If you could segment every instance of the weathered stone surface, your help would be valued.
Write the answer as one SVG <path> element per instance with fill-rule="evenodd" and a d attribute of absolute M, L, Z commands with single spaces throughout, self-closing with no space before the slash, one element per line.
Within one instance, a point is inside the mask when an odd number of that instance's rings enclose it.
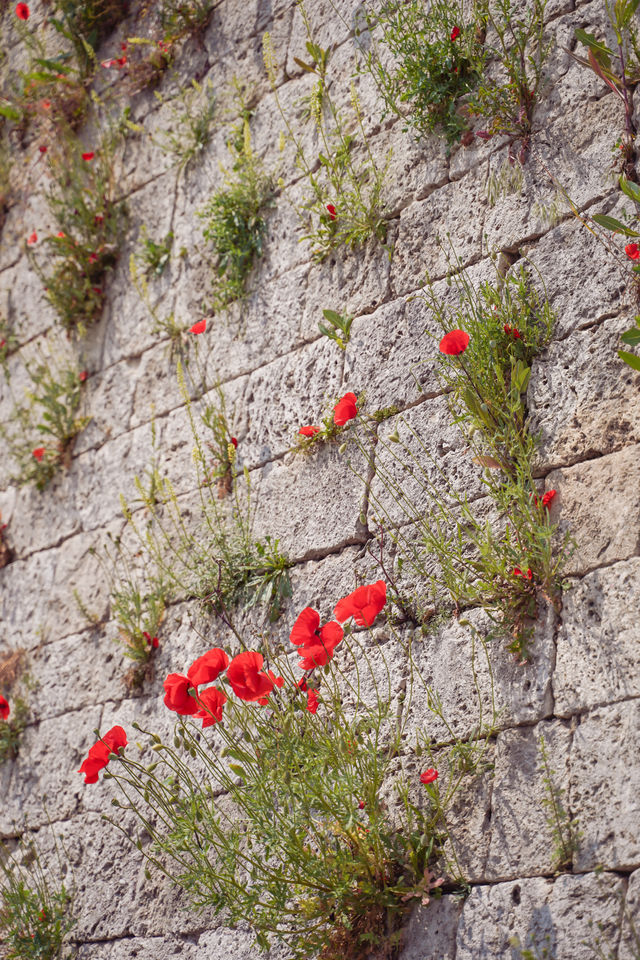
<path fill-rule="evenodd" d="M 614 869 L 630 869 L 640 864 L 640 839 L 637 828 L 640 811 L 640 779 L 637 768 L 631 763 L 640 743 L 640 701 L 632 700 L 624 703 L 598 708 L 582 719 L 574 735 L 570 761 L 570 807 L 578 819 L 578 824 L 582 833 L 574 862 L 576 870 L 587 870 L 604 863 Z"/>
<path fill-rule="evenodd" d="M 557 637 L 557 656 L 553 682 L 556 714 L 567 716 L 583 709 L 640 695 L 640 628 L 638 624 L 636 595 L 640 578 L 640 559 L 634 558 L 591 573 L 573 585 L 563 596 L 562 622 Z"/>
<path fill-rule="evenodd" d="M 629 878 L 626 899 L 624 903 L 618 951 L 618 960 L 636 960 L 640 947 L 640 930 L 638 926 L 638 920 L 640 916 L 640 871 L 635 871 Z"/>
<path fill-rule="evenodd" d="M 590 924 L 603 923 L 603 936 L 615 941 L 620 912 L 619 899 L 623 884 L 613 873 L 600 876 L 589 874 L 582 876 L 561 876 L 556 881 L 534 878 L 475 888 L 464 905 L 456 940 L 456 960 L 492 960 L 519 956 L 513 942 L 516 937 L 524 948 L 534 950 L 542 957 L 547 954 L 560 960 L 592 960 L 594 955 L 595 931 Z"/>
<path fill-rule="evenodd" d="M 640 439 L 640 413 L 637 408 L 637 397 L 640 384 L 640 375 L 618 358 L 617 351 L 620 347 L 620 334 L 633 325 L 632 317 L 625 313 L 621 317 L 605 320 L 592 328 L 577 331 L 562 341 L 554 342 L 533 366 L 528 399 L 532 431 L 542 434 L 535 469 L 540 472 L 610 453 Z"/>
<path fill-rule="evenodd" d="M 631 445 L 613 454 L 563 469 L 552 471 L 546 478 L 546 489 L 557 489 L 557 494 L 552 503 L 550 513 L 552 520 L 558 523 L 558 541 L 567 530 L 576 540 L 576 549 L 564 566 L 565 575 L 580 574 L 601 565 L 628 558 L 638 551 L 638 518 L 640 514 L 640 468 L 639 447 Z"/>
<path fill-rule="evenodd" d="M 455 947 L 456 931 L 463 903 L 451 896 L 444 895 L 440 900 L 434 900 L 426 907 L 418 907 L 413 913 L 405 931 L 405 945 L 400 954 L 399 960 L 455 960 Z"/>
<path fill-rule="evenodd" d="M 552 826 L 554 810 L 548 806 L 551 799 L 550 789 L 545 783 L 545 777 L 550 779 L 560 801 L 565 805 L 569 778 L 568 768 L 571 734 L 568 726 L 560 722 L 544 722 L 531 729 L 517 729 L 505 731 L 498 736 L 495 758 L 495 779 L 492 798 L 491 842 L 486 869 L 486 879 L 499 880 L 531 874 L 551 874 L 559 865 L 560 857 L 571 858 L 570 837 L 566 827 L 560 843 L 554 838 Z M 542 739 L 548 758 L 548 771 L 545 766 L 542 751 Z"/>

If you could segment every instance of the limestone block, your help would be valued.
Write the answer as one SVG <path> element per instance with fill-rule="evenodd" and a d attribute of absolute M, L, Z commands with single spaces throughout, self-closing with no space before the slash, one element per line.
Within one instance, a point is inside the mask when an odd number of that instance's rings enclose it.
<path fill-rule="evenodd" d="M 558 524 L 558 539 L 569 529 L 578 547 L 563 568 L 566 575 L 579 574 L 601 565 L 625 559 L 638 551 L 638 518 L 640 514 L 640 498 L 638 478 L 640 469 L 639 447 L 630 445 L 615 453 L 584 463 L 553 471 L 546 477 L 546 489 L 557 489 L 558 493 L 551 505 L 551 519 Z"/>
<path fill-rule="evenodd" d="M 545 951 L 558 960 L 593 960 L 595 935 L 590 923 L 602 923 L 605 935 L 614 941 L 619 917 L 619 897 L 623 883 L 613 874 L 582 876 L 561 875 L 556 881 L 540 878 L 531 878 L 488 886 L 475 887 L 465 903 L 457 933 L 456 960 L 492 960 L 519 955 L 511 943 L 517 937 L 523 948 L 535 951 L 542 957 Z"/>
<path fill-rule="evenodd" d="M 392 525 L 419 519 L 431 510 L 436 497 L 454 507 L 466 497 L 471 502 L 487 493 L 482 481 L 482 470 L 473 460 L 473 456 L 452 416 L 446 396 L 427 400 L 397 416 L 389 418 L 379 426 L 376 450 L 375 474 L 371 483 L 369 513 Z M 397 432 L 400 443 L 388 439 Z"/>
<path fill-rule="evenodd" d="M 496 752 L 495 779 L 492 801 L 491 840 L 486 875 L 489 880 L 500 880 L 530 874 L 550 874 L 556 869 L 554 841 L 549 821 L 554 814 L 543 805 L 550 795 L 543 781 L 546 774 L 542 757 L 540 739 L 544 739 L 553 781 L 566 808 L 569 773 L 568 768 L 571 735 L 568 726 L 560 722 L 544 722 L 531 729 L 505 731 L 498 736 Z"/>
<path fill-rule="evenodd" d="M 635 595 L 640 581 L 640 559 L 635 558 L 589 573 L 580 581 L 573 584 L 563 597 L 562 621 L 557 638 L 557 656 L 553 682 L 556 715 L 567 716 L 584 709 L 640 695 L 640 631 L 636 614 L 637 606 Z"/>
<path fill-rule="evenodd" d="M 574 862 L 576 870 L 587 870 L 599 864 L 616 869 L 630 869 L 640 864 L 640 840 L 637 827 L 640 810 L 640 779 L 637 766 L 633 765 L 632 758 L 636 755 L 640 742 L 640 701 L 632 700 L 627 702 L 598 708 L 583 718 L 574 735 L 570 763 L 571 772 L 570 807 L 577 814 L 582 835 Z"/>
<path fill-rule="evenodd" d="M 47 816 L 53 820 L 67 819 L 77 810 L 83 795 L 83 778 L 77 771 L 90 745 L 96 741 L 92 732 L 99 724 L 102 707 L 93 705 L 89 707 L 67 713 L 63 722 L 57 717 L 43 720 L 27 727 L 23 734 L 17 759 L 8 763 L 11 779 L 6 801 L 0 809 L 0 835 L 13 835 L 23 823 L 33 828 L 45 824 Z"/>
<path fill-rule="evenodd" d="M 398 235 L 392 267 L 392 290 L 395 296 L 412 291 L 423 283 L 427 274 L 434 278 L 442 277 L 447 271 L 447 253 L 451 246 L 464 266 L 479 259 L 481 254 L 482 221 L 486 204 L 484 178 L 480 172 L 468 173 L 461 181 L 447 184 L 434 192 L 423 201 L 414 203 L 402 210 L 399 222 Z"/>
<path fill-rule="evenodd" d="M 145 305 L 140 298 L 130 279 L 128 258 L 121 257 L 115 267 L 110 284 L 108 305 L 105 309 L 99 326 L 92 329 L 91 335 L 95 344 L 94 349 L 101 351 L 104 365 L 111 365 L 125 357 L 137 358 L 157 341 L 157 334 L 152 333 L 153 321 Z M 169 273 L 163 282 L 168 283 Z M 170 310 L 160 310 L 162 315 Z M 152 296 L 152 302 L 155 303 L 157 298 Z"/>
<path fill-rule="evenodd" d="M 410 131 L 403 132 L 403 120 L 397 120 L 393 123 L 387 122 L 374 140 L 377 154 L 381 157 L 386 156 L 387 150 L 392 149 L 391 161 L 385 181 L 384 197 L 388 206 L 388 217 L 396 216 L 404 207 L 413 202 L 424 200 L 434 190 L 443 188 L 449 180 L 447 169 L 446 144 L 444 139 L 436 136 L 416 140 Z"/>
<path fill-rule="evenodd" d="M 451 896 L 445 895 L 440 899 L 431 901 L 427 907 L 419 907 L 414 911 L 404 932 L 403 940 L 404 944 L 398 960 L 455 960 L 455 945 L 456 931 L 463 903 Z"/>
<path fill-rule="evenodd" d="M 178 356 L 173 354 L 171 342 L 163 340 L 141 354 L 139 359 L 118 364 L 113 369 L 119 371 L 119 376 L 124 376 L 128 374 L 127 379 L 131 386 L 132 396 L 132 411 L 129 427 L 134 428 L 146 423 L 155 418 L 159 418 L 182 405 L 184 401 L 179 387 L 177 375 L 177 364 Z M 191 396 L 196 389 L 190 378 L 191 364 L 183 362 L 187 386 L 195 388 L 190 391 Z M 195 357 L 191 358 L 191 350 L 184 353 L 184 360 L 193 359 L 195 364 Z M 200 379 L 194 369 L 193 374 L 197 385 Z"/>
<path fill-rule="evenodd" d="M 557 466 L 564 466 L 599 455 L 608 454 L 621 447 L 640 440 L 640 405 L 638 398 L 640 375 L 618 358 L 617 351 L 620 347 L 620 334 L 633 325 L 633 319 L 625 313 L 621 317 L 606 320 L 594 327 L 577 331 L 564 340 L 553 342 L 541 357 L 534 361 L 528 398 L 532 432 L 542 434 L 537 459 L 537 470 L 541 472 Z"/>
<path fill-rule="evenodd" d="M 206 960 L 211 957 L 226 957 L 231 951 L 238 960 L 254 960 L 257 949 L 253 935 L 247 930 L 240 927 L 233 929 L 221 927 L 214 930 L 207 930 L 201 934 L 198 940 L 198 947 L 197 960 Z M 265 956 L 266 960 L 285 960 L 291 954 L 283 945 L 275 943 Z"/>
<path fill-rule="evenodd" d="M 334 618 L 333 612 L 337 601 L 354 590 L 359 584 L 356 580 L 357 562 L 362 550 L 357 547 L 348 547 L 338 553 L 332 554 L 320 560 L 314 560 L 295 566 L 290 573 L 293 594 L 292 609 L 286 613 L 282 621 L 283 627 L 288 633 L 300 611 L 308 605 L 319 611 L 323 623 Z M 365 578 L 362 582 L 376 582 Z"/>
<path fill-rule="evenodd" d="M 308 456 L 291 454 L 254 472 L 252 479 L 252 498 L 256 508 L 254 535 L 261 538 L 267 535 L 280 539 L 280 549 L 292 559 L 311 559 L 351 544 L 363 542 L 366 533 L 361 520 L 367 465 L 364 455 L 356 449 L 341 456 L 336 445 L 332 444 L 311 452 Z"/>
<path fill-rule="evenodd" d="M 76 497 L 76 508 L 84 529 L 89 531 L 121 516 L 120 492 L 130 501 L 135 498 L 135 477 L 144 475 L 152 460 L 152 439 L 150 426 L 144 425 L 106 443 L 96 451 L 89 451 L 75 460 L 79 474 Z"/>
<path fill-rule="evenodd" d="M 372 239 L 354 256 L 353 252 L 345 248 L 333 252 L 323 261 L 310 267 L 301 329 L 305 339 L 313 339 L 319 335 L 318 324 L 329 326 L 323 315 L 323 309 L 329 309 L 359 318 L 360 314 L 370 314 L 384 302 L 388 295 L 390 264 L 388 252 L 379 241 Z M 351 327 L 352 335 L 355 327 L 355 321 Z M 361 318 L 371 322 L 372 317 Z M 335 344 L 333 349 L 340 350 Z"/>
<path fill-rule="evenodd" d="M 0 570 L 0 636 L 8 645 L 33 649 L 46 637 L 46 625 L 48 617 L 48 600 L 54 579 L 56 560 L 55 551 L 44 551 L 32 555 L 24 560 L 16 560 Z"/>
<path fill-rule="evenodd" d="M 490 623 L 483 613 L 474 611 L 464 618 L 468 623 L 453 621 L 435 630 L 418 643 L 415 637 L 412 654 L 415 671 L 407 722 L 409 740 L 413 730 L 419 730 L 433 742 L 446 742 L 453 736 L 466 739 L 481 723 L 503 729 L 517 723 L 534 722 L 550 715 L 552 707 L 550 692 L 550 678 L 553 653 L 552 631 L 549 622 L 541 622 L 531 645 L 531 662 L 520 667 L 506 649 L 506 643 L 496 639 L 484 646 L 481 639 L 490 630 Z M 429 708 L 429 698 L 440 697 L 442 718 Z M 495 715 L 491 705 L 495 700 Z"/>
<path fill-rule="evenodd" d="M 640 947 L 640 929 L 639 925 L 640 913 L 640 871 L 635 871 L 629 878 L 626 899 L 624 904 L 618 952 L 618 960 L 636 960 Z"/>
<path fill-rule="evenodd" d="M 145 960 L 169 960 L 178 956 L 182 960 L 198 960 L 197 947 L 189 938 L 171 935 L 166 937 L 140 938 L 133 938 L 129 937 L 111 942 L 78 944 L 76 957 L 80 960 Z"/>
<path fill-rule="evenodd" d="M 75 455 L 100 446 L 106 441 L 123 433 L 128 429 L 131 417 L 136 387 L 139 382 L 140 359 L 134 358 L 116 364 L 97 374 L 90 376 L 86 382 L 85 393 L 86 415 L 91 417 L 89 424 L 78 436 L 74 448 Z"/>

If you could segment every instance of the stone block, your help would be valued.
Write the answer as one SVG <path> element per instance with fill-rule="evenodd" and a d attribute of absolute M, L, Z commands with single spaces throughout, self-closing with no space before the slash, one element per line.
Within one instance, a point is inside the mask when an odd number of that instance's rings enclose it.
<path fill-rule="evenodd" d="M 413 913 L 405 929 L 403 936 L 404 945 L 399 956 L 399 960 L 455 960 L 455 947 L 456 931 L 462 908 L 462 902 L 451 896 L 445 895 L 440 899 L 431 901 L 427 907 L 418 907 Z"/>
<path fill-rule="evenodd" d="M 51 593 L 55 574 L 56 558 L 56 551 L 44 551 L 32 555 L 25 560 L 16 560 L 0 570 L 0 638 L 10 647 L 22 647 L 32 649 L 39 645 L 46 636 L 46 625 L 48 617 L 48 599 Z"/>
<path fill-rule="evenodd" d="M 589 870 L 600 864 L 613 869 L 631 870 L 640 864 L 640 839 L 637 828 L 640 811 L 640 777 L 638 769 L 631 760 L 637 753 L 640 743 L 640 700 L 631 700 L 623 703 L 597 708 L 582 719 L 574 735 L 570 761 L 570 807 L 577 817 L 582 834 L 574 862 L 575 869 L 582 871 Z"/>
<path fill-rule="evenodd" d="M 556 842 L 552 829 L 553 810 L 546 807 L 552 796 L 543 779 L 549 775 L 544 766 L 540 738 L 544 738 L 552 782 L 566 808 L 569 776 L 569 755 L 571 735 L 568 725 L 556 721 L 539 723 L 535 728 L 506 730 L 498 736 L 495 758 L 495 779 L 492 798 L 491 841 L 485 876 L 492 881 L 534 874 L 552 874 L 559 865 L 558 860 L 564 854 L 571 858 L 570 837 L 566 829 L 563 836 L 565 846 L 562 853 L 556 854 Z"/>
<path fill-rule="evenodd" d="M 573 584 L 563 597 L 562 620 L 557 638 L 557 655 L 553 683 L 556 715 L 565 716 L 592 707 L 640 696 L 640 630 L 636 615 L 637 605 L 635 596 L 640 582 L 640 559 L 634 558 L 593 572 Z"/>
<path fill-rule="evenodd" d="M 558 523 L 558 543 L 567 530 L 575 538 L 576 550 L 564 565 L 563 572 L 567 575 L 578 575 L 600 566 L 628 558 L 638 551 L 638 518 L 640 514 L 640 469 L 639 446 L 631 445 L 607 456 L 553 471 L 546 478 L 546 489 L 558 489 L 550 510 L 551 521 Z"/>
<path fill-rule="evenodd" d="M 621 960 L 637 960 L 640 950 L 640 871 L 635 871 L 629 878 L 625 902 L 624 902 L 617 958 Z"/>
<path fill-rule="evenodd" d="M 520 956 L 514 940 L 541 957 L 548 955 L 559 960 L 593 960 L 595 939 L 591 924 L 602 923 L 605 934 L 614 940 L 619 919 L 619 899 L 622 883 L 615 873 L 600 876 L 589 874 L 582 876 L 563 875 L 554 881 L 537 877 L 493 885 L 475 887 L 465 903 L 457 933 L 456 960 L 486 960 Z"/>
<path fill-rule="evenodd" d="M 414 203 L 401 211 L 391 277 L 393 295 L 397 297 L 416 289 L 424 283 L 427 274 L 436 279 L 445 275 L 448 267 L 447 254 L 453 248 L 461 264 L 467 265 L 481 259 L 481 245 L 482 221 L 486 201 L 483 175 L 477 172 L 467 174 L 461 181 L 447 184 L 422 201 Z"/>
<path fill-rule="evenodd" d="M 620 347 L 620 334 L 633 325 L 632 318 L 625 313 L 620 317 L 605 320 L 596 326 L 577 331 L 561 341 L 555 341 L 533 364 L 528 399 L 532 433 L 541 435 L 535 470 L 539 473 L 609 453 L 640 440 L 640 406 L 637 401 L 640 375 L 618 358 L 617 351 Z"/>

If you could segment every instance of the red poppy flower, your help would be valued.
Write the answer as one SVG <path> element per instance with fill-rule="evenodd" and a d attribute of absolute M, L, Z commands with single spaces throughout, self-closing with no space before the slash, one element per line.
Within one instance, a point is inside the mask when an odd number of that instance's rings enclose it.
<path fill-rule="evenodd" d="M 461 31 L 459 27 L 458 26 L 454 26 L 450 36 L 451 41 L 455 41 L 460 35 Z"/>
<path fill-rule="evenodd" d="M 94 263 L 98 262 L 98 255 L 93 252 L 89 254 L 89 263 Z"/>
<path fill-rule="evenodd" d="M 51 103 L 48 99 L 45 99 L 41 101 L 41 105 L 43 109 L 50 109 Z"/>
<path fill-rule="evenodd" d="M 439 775 L 437 770 L 433 768 L 429 768 L 420 775 L 420 780 L 424 785 L 429 784 L 433 782 L 437 779 Z"/>
<path fill-rule="evenodd" d="M 85 152 L 87 153 L 82 153 L 82 159 L 87 162 L 93 160 L 94 156 L 94 152 Z"/>
<path fill-rule="evenodd" d="M 231 443 L 237 450 L 238 444 L 238 442 L 236 438 L 232 436 L 231 439 Z"/>
<path fill-rule="evenodd" d="M 193 685 L 187 677 L 179 674 L 169 674 L 164 682 L 164 688 L 165 692 L 164 703 L 169 709 L 183 716 L 194 715 L 199 709 L 196 699 L 189 694 L 189 690 L 193 689 Z"/>
<path fill-rule="evenodd" d="M 197 335 L 205 332 L 207 324 L 207 320 L 206 318 L 196 322 L 190 329 L 189 327 L 189 332 Z"/>
<path fill-rule="evenodd" d="M 298 654 L 301 659 L 299 665 L 302 670 L 311 670 L 318 666 L 323 666 L 333 657 L 334 651 L 343 638 L 343 629 L 337 622 L 329 622 L 320 629 L 320 615 L 309 606 L 300 613 L 293 626 L 290 635 L 290 642 L 299 647 Z"/>
<path fill-rule="evenodd" d="M 254 651 L 246 651 L 234 657 L 227 669 L 227 677 L 235 694 L 241 699 L 249 702 L 258 701 L 264 705 L 276 682 L 280 680 L 262 670 L 264 659 L 262 655 Z"/>
<path fill-rule="evenodd" d="M 505 324 L 503 329 L 504 329 L 505 334 L 512 336 L 515 339 L 521 339 L 521 335 L 517 328 L 513 327 L 512 328 L 509 324 Z"/>
<path fill-rule="evenodd" d="M 542 505 L 547 508 L 556 495 L 557 491 L 554 489 L 545 493 L 542 498 Z M 534 496 L 534 502 L 537 507 L 540 499 L 536 496 Z"/>
<path fill-rule="evenodd" d="M 337 214 L 335 206 L 332 204 L 327 204 L 326 209 L 328 213 L 331 220 L 334 221 L 336 220 Z"/>
<path fill-rule="evenodd" d="M 125 42 L 121 42 L 121 49 L 122 51 L 126 51 L 127 49 L 127 43 Z"/>
<path fill-rule="evenodd" d="M 223 692 L 214 687 L 211 687 L 200 693 L 198 698 L 201 707 L 195 715 L 196 719 L 203 719 L 203 729 L 213 725 L 222 720 L 223 711 L 223 707 L 228 698 Z"/>
<path fill-rule="evenodd" d="M 306 708 L 310 713 L 315 714 L 318 708 L 318 698 L 317 691 L 312 689 L 308 691 L 307 698 L 307 706 Z"/>
<path fill-rule="evenodd" d="M 19 19 L 24 21 L 28 20 L 30 16 L 30 10 L 27 4 L 21 2 L 16 5 L 15 11 L 16 15 Z"/>
<path fill-rule="evenodd" d="M 532 571 L 529 567 L 525 573 L 518 567 L 514 567 L 513 572 L 513 576 L 523 577 L 527 579 L 532 580 Z"/>
<path fill-rule="evenodd" d="M 365 801 L 360 801 L 358 805 L 360 810 L 365 809 L 366 803 L 365 805 Z"/>
<path fill-rule="evenodd" d="M 38 149 L 41 154 L 46 154 L 48 149 L 47 145 L 41 144 Z"/>
<path fill-rule="evenodd" d="M 9 715 L 10 711 L 10 706 L 8 702 L 4 697 L 0 695 L 0 720 L 6 721 Z"/>
<path fill-rule="evenodd" d="M 320 428 L 316 426 L 302 426 L 298 432 L 299 435 L 305 437 L 309 438 L 315 436 L 319 432 Z"/>
<path fill-rule="evenodd" d="M 630 259 L 635 261 L 640 259 L 640 249 L 636 243 L 632 243 L 625 246 L 625 252 Z"/>
<path fill-rule="evenodd" d="M 58 238 L 63 238 L 65 237 L 65 233 L 63 231 L 59 231 L 57 235 Z"/>
<path fill-rule="evenodd" d="M 229 659 L 225 651 L 220 648 L 214 648 L 194 661 L 187 672 L 187 677 L 193 686 L 197 686 L 215 681 L 221 673 L 225 670 L 229 663 Z"/>
<path fill-rule="evenodd" d="M 354 592 L 338 601 L 334 610 L 334 615 L 338 621 L 343 622 L 352 616 L 357 625 L 370 627 L 386 603 L 386 581 L 379 580 L 375 584 L 358 587 Z"/>
<path fill-rule="evenodd" d="M 343 426 L 357 415 L 357 396 L 352 392 L 348 392 L 337 403 L 334 408 L 334 423 L 338 426 Z"/>
<path fill-rule="evenodd" d="M 82 764 L 78 771 L 85 774 L 85 784 L 95 783 L 98 779 L 98 772 L 108 765 L 110 753 L 117 753 L 120 748 L 127 746 L 127 739 L 125 730 L 120 726 L 115 726 L 110 730 L 95 745 L 90 748 L 87 758 Z"/>
<path fill-rule="evenodd" d="M 80 382 L 84 382 L 87 380 L 88 376 L 88 371 L 84 370 L 80 372 L 79 377 Z"/>
<path fill-rule="evenodd" d="M 442 339 L 439 346 L 440 352 L 447 355 L 457 355 L 461 354 L 466 350 L 470 340 L 469 334 L 462 330 L 456 329 L 446 334 Z"/>
<path fill-rule="evenodd" d="M 40 447 L 33 450 L 32 453 L 33 457 L 39 462 L 42 461 L 43 457 L 45 453 L 45 447 Z"/>
<path fill-rule="evenodd" d="M 298 681 L 297 685 L 303 693 L 308 691 L 308 686 L 306 678 L 303 677 L 300 681 Z"/>
<path fill-rule="evenodd" d="M 27 241 L 28 245 L 34 245 L 38 240 L 37 232 L 35 230 L 29 237 Z"/>

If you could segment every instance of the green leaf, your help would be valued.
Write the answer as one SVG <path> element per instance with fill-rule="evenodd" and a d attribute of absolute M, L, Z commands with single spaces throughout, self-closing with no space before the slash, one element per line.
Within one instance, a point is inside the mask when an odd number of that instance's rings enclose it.
<path fill-rule="evenodd" d="M 324 309 L 323 312 L 324 317 L 331 323 L 337 326 L 341 326 L 342 316 L 335 311 L 328 309 Z"/>
<path fill-rule="evenodd" d="M 610 59 L 614 53 L 604 44 L 597 40 L 596 36 L 588 33 L 580 28 L 576 28 L 575 33 L 576 38 L 588 48 L 592 50 L 599 60 L 608 67 L 610 66 Z"/>
<path fill-rule="evenodd" d="M 294 62 L 305 71 L 313 73 L 316 72 L 314 67 L 308 64 L 297 57 L 294 57 Z"/>
<path fill-rule="evenodd" d="M 621 359 L 635 370 L 640 371 L 640 357 L 634 354 L 630 353 L 626 351 L 618 351 L 618 355 Z"/>
<path fill-rule="evenodd" d="M 595 214 L 592 219 L 599 225 L 616 233 L 621 233 L 627 236 L 634 237 L 640 236 L 640 233 L 627 227 L 617 219 L 606 215 L 601 215 Z"/>
<path fill-rule="evenodd" d="M 624 175 L 622 175 L 619 182 L 620 188 L 626 195 L 636 202 L 640 203 L 640 187 L 627 179 Z"/>
<path fill-rule="evenodd" d="M 229 766 L 232 771 L 238 776 L 242 778 L 243 780 L 247 780 L 247 776 L 246 772 L 243 767 L 239 764 L 235 763 L 230 763 Z"/>
<path fill-rule="evenodd" d="M 14 121 L 19 121 L 22 115 L 21 111 L 15 108 L 8 104 L 0 104 L 0 116 L 6 117 L 8 119 Z"/>
<path fill-rule="evenodd" d="M 640 342 L 640 327 L 636 327 L 629 330 L 622 334 L 621 339 L 624 343 L 630 346 L 637 346 Z"/>

